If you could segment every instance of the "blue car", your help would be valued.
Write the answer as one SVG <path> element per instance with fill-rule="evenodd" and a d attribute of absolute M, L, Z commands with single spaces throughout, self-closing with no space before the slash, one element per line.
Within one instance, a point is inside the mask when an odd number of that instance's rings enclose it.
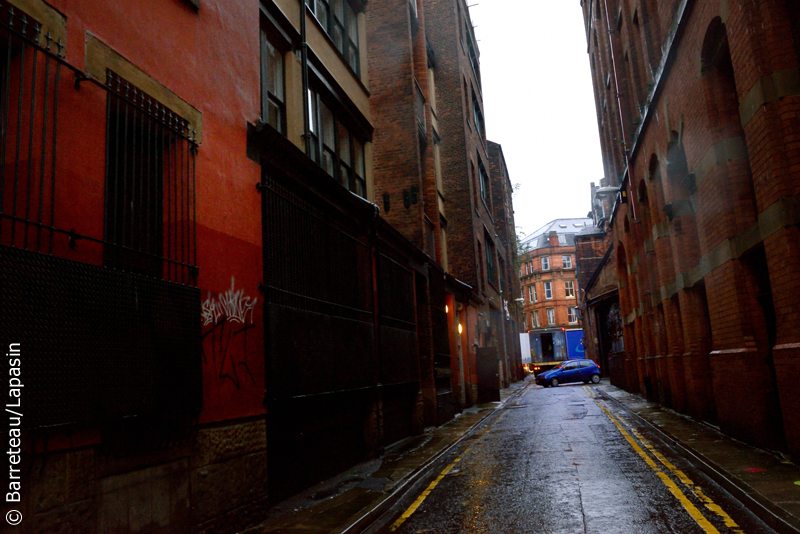
<path fill-rule="evenodd" d="M 600 380 L 600 368 L 591 360 L 585 359 L 567 361 L 551 370 L 542 373 L 536 377 L 536 383 L 545 387 L 550 386 L 555 387 L 562 383 L 583 382 L 587 383 L 591 382 L 597 384 Z"/>

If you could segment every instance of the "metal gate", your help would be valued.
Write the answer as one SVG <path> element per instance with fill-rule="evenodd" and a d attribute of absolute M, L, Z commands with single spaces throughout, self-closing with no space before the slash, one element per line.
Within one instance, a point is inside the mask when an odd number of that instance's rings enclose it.
<path fill-rule="evenodd" d="M 365 211 L 342 205 L 348 199 L 324 198 L 278 171 L 266 171 L 262 183 L 265 325 L 265 345 L 268 416 L 269 476 L 271 501 L 281 500 L 362 460 L 380 445 L 411 435 L 412 418 L 419 385 L 419 371 L 413 274 L 408 257 L 392 248 L 392 236 L 383 236 L 377 227 L 379 220 Z"/>

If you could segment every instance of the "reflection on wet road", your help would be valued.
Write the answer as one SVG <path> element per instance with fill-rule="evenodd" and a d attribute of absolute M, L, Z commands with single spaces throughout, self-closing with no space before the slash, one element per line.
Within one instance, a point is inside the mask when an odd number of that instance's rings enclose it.
<path fill-rule="evenodd" d="M 411 492 L 396 508 L 395 515 L 383 532 L 414 533 L 565 533 L 654 533 L 769 533 L 774 532 L 718 486 L 682 458 L 615 403 L 605 400 L 595 386 L 573 385 L 547 389 L 531 385 L 483 423 L 436 467 L 437 476 Z"/>

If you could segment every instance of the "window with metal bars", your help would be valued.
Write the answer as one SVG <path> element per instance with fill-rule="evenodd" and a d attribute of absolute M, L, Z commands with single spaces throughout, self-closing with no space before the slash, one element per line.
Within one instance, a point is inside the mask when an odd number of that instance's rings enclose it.
<path fill-rule="evenodd" d="M 195 147 L 187 136 L 189 125 L 187 121 L 117 74 L 108 70 L 106 83 L 108 90 L 106 142 L 105 235 L 104 264 L 108 267 L 183 283 L 191 281 L 195 252 L 194 205 Z"/>
<path fill-rule="evenodd" d="M 342 55 L 347 63 L 357 76 L 360 75 L 360 67 L 357 11 L 348 0 L 306 0 L 306 4 L 333 42 L 336 48 Z"/>
<path fill-rule="evenodd" d="M 332 177 L 347 189 L 361 197 L 366 197 L 366 187 L 364 149 L 363 143 L 351 133 L 349 129 L 339 120 L 315 90 L 309 89 L 308 94 L 309 116 L 309 132 L 308 155 L 316 162 Z"/>

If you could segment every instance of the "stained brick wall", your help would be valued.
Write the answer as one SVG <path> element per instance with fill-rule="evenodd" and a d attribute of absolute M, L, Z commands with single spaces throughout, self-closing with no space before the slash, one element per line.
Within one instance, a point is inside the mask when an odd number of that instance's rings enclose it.
<path fill-rule="evenodd" d="M 783 377 L 799 368 L 800 315 L 792 297 L 800 287 L 800 239 L 797 217 L 784 210 L 797 204 L 800 191 L 800 138 L 796 134 L 796 114 L 800 106 L 797 14 L 785 0 L 764 4 L 713 1 L 591 0 L 583 5 L 607 181 L 615 185 L 626 165 L 622 147 L 628 150 L 628 172 L 623 178 L 630 202 L 616 210 L 613 221 L 614 243 L 621 243 L 625 261 L 616 261 L 631 373 L 638 383 L 630 387 L 675 408 L 718 423 L 724 431 L 751 442 L 800 454 L 800 422 L 792 415 L 800 406 L 800 394 Z M 619 125 L 615 80 L 619 80 L 624 125 Z M 609 38 L 605 3 L 615 32 Z"/>

